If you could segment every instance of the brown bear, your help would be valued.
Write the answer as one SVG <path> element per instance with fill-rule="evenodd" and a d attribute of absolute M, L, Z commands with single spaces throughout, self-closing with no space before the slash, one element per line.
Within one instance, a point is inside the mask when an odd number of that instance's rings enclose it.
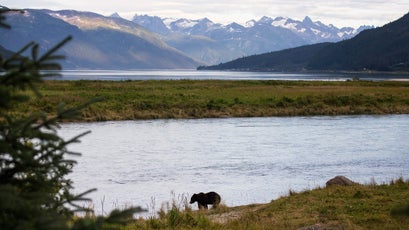
<path fill-rule="evenodd" d="M 215 192 L 201 193 L 203 192 L 197 194 L 193 194 L 193 195 L 191 198 L 190 204 L 193 204 L 194 202 L 198 202 L 198 207 L 200 210 L 203 209 L 208 209 L 208 204 L 211 204 L 213 208 L 216 208 L 219 204 L 221 200 L 221 199 L 220 195 Z"/>

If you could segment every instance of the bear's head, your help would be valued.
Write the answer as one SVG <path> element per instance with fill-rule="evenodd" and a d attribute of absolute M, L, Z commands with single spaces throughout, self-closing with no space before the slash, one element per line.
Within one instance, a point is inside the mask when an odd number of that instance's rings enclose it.
<path fill-rule="evenodd" d="M 193 194 L 191 198 L 190 203 L 191 204 L 197 201 L 197 194 Z"/>

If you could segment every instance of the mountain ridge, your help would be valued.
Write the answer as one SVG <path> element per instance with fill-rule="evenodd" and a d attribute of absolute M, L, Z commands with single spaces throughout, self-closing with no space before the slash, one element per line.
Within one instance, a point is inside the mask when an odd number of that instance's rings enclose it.
<path fill-rule="evenodd" d="M 299 21 L 283 17 L 279 17 L 273 18 L 264 16 L 257 20 L 250 20 L 244 25 L 235 22 L 225 25 L 213 22 L 207 18 L 193 20 L 184 18 L 160 18 L 156 16 L 142 15 L 134 15 L 132 21 L 146 28 L 151 31 L 158 33 L 162 40 L 187 54 L 195 59 L 200 60 L 208 64 L 215 64 L 231 60 L 235 58 L 301 46 L 321 42 L 331 42 L 338 41 L 350 38 L 362 31 L 369 28 L 374 28 L 371 26 L 362 26 L 356 29 L 349 27 L 338 28 L 332 25 L 325 25 L 319 21 L 313 22 L 311 18 L 306 16 L 303 21 Z M 188 39 L 190 43 L 186 48 L 179 39 Z M 217 42 L 217 46 L 213 45 Z"/>

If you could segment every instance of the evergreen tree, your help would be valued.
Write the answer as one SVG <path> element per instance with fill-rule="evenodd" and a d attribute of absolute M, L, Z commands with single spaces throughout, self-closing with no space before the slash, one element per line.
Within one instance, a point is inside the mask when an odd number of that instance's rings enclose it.
<path fill-rule="evenodd" d="M 44 54 L 39 55 L 39 45 L 34 42 L 29 43 L 19 51 L 6 58 L 0 55 L 0 229 L 99 229 L 107 223 L 125 223 L 124 221 L 131 219 L 133 213 L 142 209 L 132 208 L 121 212 L 117 211 L 111 213 L 110 217 L 100 217 L 85 221 L 85 219 L 72 220 L 73 214 L 78 211 L 85 211 L 78 202 L 89 200 L 83 197 L 94 190 L 90 190 L 78 195 L 72 193 L 72 181 L 66 177 L 71 172 L 76 162 L 70 159 L 70 155 L 80 155 L 68 150 L 67 146 L 72 143 L 79 142 L 79 138 L 88 133 L 83 133 L 69 140 L 65 140 L 58 135 L 57 131 L 59 127 L 58 122 L 80 116 L 79 110 L 87 105 L 67 109 L 63 103 L 59 105 L 55 114 L 48 114 L 44 112 L 28 114 L 22 117 L 17 117 L 9 111 L 18 103 L 27 103 L 30 99 L 27 89 L 33 91 L 36 97 L 42 97 L 36 89 L 36 84 L 40 83 L 45 76 L 57 76 L 61 67 L 57 62 L 65 57 L 55 53 L 72 38 L 68 37 Z M 0 30 L 10 29 L 5 20 L 6 13 L 12 10 L 0 6 Z M 25 56 L 29 52 L 29 57 Z"/>

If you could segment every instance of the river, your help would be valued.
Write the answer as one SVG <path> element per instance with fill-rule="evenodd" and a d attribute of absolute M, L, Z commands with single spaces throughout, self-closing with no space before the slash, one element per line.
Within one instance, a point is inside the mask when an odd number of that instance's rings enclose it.
<path fill-rule="evenodd" d="M 74 158 L 79 161 L 70 177 L 74 180 L 75 191 L 79 193 L 91 188 L 98 188 L 97 192 L 90 194 L 97 214 L 105 213 L 113 209 L 134 205 L 149 209 L 145 216 L 153 215 L 164 203 L 176 200 L 179 204 L 182 197 L 190 197 L 193 193 L 215 191 L 222 195 L 222 202 L 229 206 L 234 206 L 255 203 L 264 203 L 288 194 L 289 190 L 298 191 L 324 186 L 326 181 L 337 175 L 344 175 L 355 181 L 362 183 L 383 183 L 400 177 L 409 178 L 409 115 L 391 115 L 387 116 L 332 116 L 253 118 L 202 119 L 192 120 L 157 120 L 62 124 L 60 134 L 67 139 L 90 129 L 92 133 L 82 138 L 82 143 L 69 146 L 69 150 L 81 152 L 83 156 Z"/>

